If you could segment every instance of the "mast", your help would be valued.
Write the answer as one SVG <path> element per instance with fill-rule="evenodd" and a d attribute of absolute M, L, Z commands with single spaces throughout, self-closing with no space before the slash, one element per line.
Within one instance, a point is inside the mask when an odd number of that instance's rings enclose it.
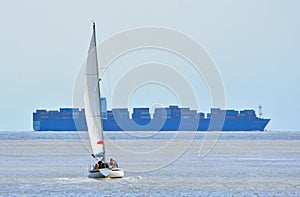
<path fill-rule="evenodd" d="M 93 25 L 93 30 L 94 42 L 95 40 L 94 45 L 94 49 L 96 54 L 95 61 L 96 59 L 97 73 L 97 78 L 99 79 L 98 84 L 97 83 L 98 89 L 99 101 L 96 102 L 100 102 L 99 107 L 100 113 L 100 117 L 101 131 L 100 130 L 102 140 L 103 142 L 103 158 L 105 162 L 105 150 L 104 137 L 103 128 L 102 111 L 101 100 L 100 87 L 100 83 L 101 79 L 99 77 L 98 59 L 97 54 L 98 54 L 97 52 L 96 31 L 95 23 L 96 22 L 92 21 Z"/>

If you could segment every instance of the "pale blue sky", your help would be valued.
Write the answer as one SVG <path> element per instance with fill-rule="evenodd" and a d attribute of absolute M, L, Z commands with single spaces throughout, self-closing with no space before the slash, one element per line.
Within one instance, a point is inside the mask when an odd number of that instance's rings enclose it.
<path fill-rule="evenodd" d="M 84 1 L 67 1 L 12 0 L 0 2 L 0 22 L 1 26 L 0 37 L 1 54 L 0 63 L 1 75 L 0 130 L 32 130 L 32 112 L 39 108 L 53 109 L 72 106 L 72 95 L 74 81 L 78 70 L 86 55 L 91 34 L 91 20 L 96 21 L 98 30 L 98 42 L 114 34 L 127 29 L 143 26 L 157 26 L 166 27 L 181 31 L 190 36 L 207 49 L 218 66 L 225 86 L 227 107 L 237 109 L 252 108 L 256 109 L 260 103 L 263 107 L 264 116 L 272 119 L 267 129 L 274 130 L 300 130 L 298 120 L 300 112 L 300 93 L 299 89 L 300 79 L 299 55 L 300 47 L 300 24 L 299 1 L 261 0 L 242 1 L 236 0 L 208 1 L 189 0 L 139 1 L 141 0 L 115 1 L 88 0 Z"/>

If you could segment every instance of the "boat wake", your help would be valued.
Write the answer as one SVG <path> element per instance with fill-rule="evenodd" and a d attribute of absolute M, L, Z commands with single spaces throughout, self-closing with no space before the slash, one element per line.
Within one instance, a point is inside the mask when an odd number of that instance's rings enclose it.
<path fill-rule="evenodd" d="M 135 176 L 137 177 L 123 177 L 125 178 L 121 179 L 129 182 L 133 182 L 142 180 L 144 179 L 140 176 Z"/>

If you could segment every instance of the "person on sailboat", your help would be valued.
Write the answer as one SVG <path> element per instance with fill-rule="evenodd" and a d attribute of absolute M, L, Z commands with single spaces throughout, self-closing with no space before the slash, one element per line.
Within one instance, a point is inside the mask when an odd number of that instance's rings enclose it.
<path fill-rule="evenodd" d="M 112 158 L 110 158 L 110 166 L 113 168 L 117 168 L 118 166 L 117 162 L 115 162 L 117 161 Z"/>
<path fill-rule="evenodd" d="M 96 169 L 102 168 L 103 163 L 102 160 L 100 160 L 96 163 L 98 166 L 98 168 Z"/>
<path fill-rule="evenodd" d="M 99 169 L 100 165 L 97 163 L 95 163 L 94 168 L 95 169 Z"/>
<path fill-rule="evenodd" d="M 109 168 L 109 165 L 107 161 L 106 163 L 103 157 L 100 161 L 99 159 L 99 163 L 98 161 L 100 168 Z"/>

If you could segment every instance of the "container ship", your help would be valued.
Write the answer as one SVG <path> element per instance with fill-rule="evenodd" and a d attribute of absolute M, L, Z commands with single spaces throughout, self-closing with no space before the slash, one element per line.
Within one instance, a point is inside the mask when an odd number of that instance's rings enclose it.
<path fill-rule="evenodd" d="M 176 131 L 180 130 L 185 131 L 206 131 L 211 130 L 234 131 L 264 131 L 270 119 L 261 118 L 261 111 L 258 118 L 254 109 L 250 109 L 239 111 L 230 109 L 224 110 L 217 108 L 212 108 L 210 112 L 206 114 L 189 108 L 181 108 L 176 105 L 171 105 L 168 107 L 155 109 L 152 116 L 148 107 L 134 108 L 131 115 L 128 108 L 115 108 L 111 110 L 107 110 L 106 98 L 101 98 L 102 119 L 103 125 L 105 131 L 153 131 L 157 130 L 166 131 Z M 33 114 L 33 129 L 36 131 L 83 131 L 87 130 L 87 126 L 86 122 L 84 109 L 74 108 L 61 108 L 58 110 L 53 110 L 37 109 Z"/>

